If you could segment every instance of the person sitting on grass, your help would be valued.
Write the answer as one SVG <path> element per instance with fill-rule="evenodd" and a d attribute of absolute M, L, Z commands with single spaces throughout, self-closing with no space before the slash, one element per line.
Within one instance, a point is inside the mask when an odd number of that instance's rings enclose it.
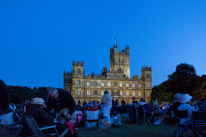
<path fill-rule="evenodd" d="M 69 110 L 68 108 L 64 108 L 66 109 L 62 109 L 59 113 L 60 118 L 64 119 L 65 121 L 65 123 L 64 124 L 69 127 L 70 131 L 72 136 L 70 137 L 79 137 L 78 133 L 77 133 L 75 128 L 72 122 L 70 121 Z"/>

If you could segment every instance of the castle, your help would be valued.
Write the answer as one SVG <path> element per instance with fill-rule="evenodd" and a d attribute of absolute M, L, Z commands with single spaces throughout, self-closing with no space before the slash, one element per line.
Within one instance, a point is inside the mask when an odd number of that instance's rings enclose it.
<path fill-rule="evenodd" d="M 110 69 L 107 69 L 107 67 L 104 67 L 100 75 L 96 75 L 93 73 L 90 75 L 85 75 L 84 68 L 84 62 L 78 62 L 73 61 L 73 72 L 64 72 L 64 89 L 71 93 L 77 103 L 78 99 L 82 102 L 85 100 L 87 103 L 91 100 L 96 100 L 101 101 L 105 90 L 107 90 L 111 93 L 113 100 L 119 99 L 119 102 L 123 100 L 129 104 L 134 96 L 139 102 L 140 98 L 144 98 L 148 102 L 150 102 L 152 89 L 152 71 L 151 67 L 141 67 L 141 75 L 130 78 L 130 51 L 129 46 L 126 46 L 126 49 L 122 50 L 123 51 L 118 52 L 117 44 L 114 44 L 114 47 L 110 49 Z"/>

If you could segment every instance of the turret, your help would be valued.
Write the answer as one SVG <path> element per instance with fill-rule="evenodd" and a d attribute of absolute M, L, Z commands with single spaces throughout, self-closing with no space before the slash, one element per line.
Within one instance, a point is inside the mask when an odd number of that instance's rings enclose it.
<path fill-rule="evenodd" d="M 126 46 L 126 54 L 128 54 L 129 56 L 130 51 L 129 46 Z"/>
<path fill-rule="evenodd" d="M 73 61 L 73 77 L 83 78 L 84 76 L 84 61 L 81 62 L 77 61 L 78 62 Z"/>
<path fill-rule="evenodd" d="M 146 81 L 152 81 L 152 68 L 150 67 L 145 66 L 141 68 L 142 75 L 142 79 Z"/>

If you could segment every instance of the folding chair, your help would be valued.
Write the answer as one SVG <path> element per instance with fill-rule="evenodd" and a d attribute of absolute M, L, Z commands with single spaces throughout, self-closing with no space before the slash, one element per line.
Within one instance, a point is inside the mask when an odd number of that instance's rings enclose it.
<path fill-rule="evenodd" d="M 145 113 L 145 125 L 151 124 L 152 116 L 154 116 L 150 113 Z"/>
<path fill-rule="evenodd" d="M 140 124 L 145 125 L 145 111 L 143 107 L 141 105 L 138 109 L 138 115 L 137 120 L 138 120 Z"/>
<path fill-rule="evenodd" d="M 192 117 L 192 124 L 193 122 L 192 127 L 192 134 L 194 137 L 194 134 L 198 135 L 198 137 L 205 137 L 206 135 L 206 112 L 193 112 Z"/>
<path fill-rule="evenodd" d="M 86 106 L 86 118 L 85 127 L 88 128 L 93 128 L 97 127 L 99 119 L 100 107 L 99 106 L 97 107 L 90 106 Z"/>
<path fill-rule="evenodd" d="M 182 118 L 186 118 L 187 120 L 188 116 L 188 111 L 186 110 L 181 110 L 183 111 L 178 111 L 177 118 L 177 120 L 175 132 L 175 137 L 179 137 L 182 133 L 184 136 L 185 130 L 186 132 L 186 137 L 188 137 L 188 129 L 190 125 L 188 125 L 188 123 L 183 124 L 185 123 L 181 124 L 180 123 L 180 119 Z"/>
<path fill-rule="evenodd" d="M 42 137 L 46 136 L 42 133 L 43 130 L 54 129 L 55 132 L 51 133 L 49 133 L 49 135 L 54 136 L 58 136 L 58 131 L 57 133 L 56 125 L 48 126 L 41 128 L 40 129 L 36 122 L 32 116 L 25 116 L 25 120 L 27 124 L 31 130 L 32 132 L 32 136 L 35 137 Z"/>
<path fill-rule="evenodd" d="M 21 132 L 22 128 L 22 124 L 20 123 L 14 122 L 14 114 L 12 110 L 11 112 L 10 112 L 6 114 L 2 114 L 0 117 L 0 127 L 1 131 L 0 135 L 3 135 L 4 131 L 9 137 L 13 136 L 11 137 L 15 137 Z"/>

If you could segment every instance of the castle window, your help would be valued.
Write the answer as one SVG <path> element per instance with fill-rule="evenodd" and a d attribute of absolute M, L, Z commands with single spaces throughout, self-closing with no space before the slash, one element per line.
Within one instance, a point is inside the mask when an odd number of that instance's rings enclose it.
<path fill-rule="evenodd" d="M 87 90 L 87 95 L 90 95 L 90 90 Z"/>
<path fill-rule="evenodd" d="M 75 95 L 78 95 L 78 91 L 76 89 L 75 91 Z"/>
<path fill-rule="evenodd" d="M 123 77 L 123 75 L 119 75 L 119 77 Z"/>
<path fill-rule="evenodd" d="M 147 88 L 151 87 L 150 86 L 149 82 L 147 85 Z"/>
<path fill-rule="evenodd" d="M 129 83 L 126 83 L 126 87 L 129 87 Z"/>
<path fill-rule="evenodd" d="M 129 91 L 126 91 L 126 96 L 129 96 Z"/>
<path fill-rule="evenodd" d="M 111 74 L 107 74 L 107 77 L 111 77 Z"/>
<path fill-rule="evenodd" d="M 78 93 L 78 95 L 81 95 L 81 90 L 79 88 Z"/>
<path fill-rule="evenodd" d="M 108 82 L 108 86 L 111 86 L 111 82 Z"/>
<path fill-rule="evenodd" d="M 104 82 L 101 82 L 101 86 L 104 86 Z"/>
<path fill-rule="evenodd" d="M 150 92 L 148 90 L 148 98 L 150 96 Z"/>
<path fill-rule="evenodd" d="M 120 81 L 119 86 L 122 87 L 122 82 L 121 83 Z"/>
<path fill-rule="evenodd" d="M 125 67 L 124 70 L 125 74 L 127 71 L 127 69 Z"/>
<path fill-rule="evenodd" d="M 114 86 L 117 86 L 117 82 L 114 82 Z"/>
<path fill-rule="evenodd" d="M 135 96 L 135 91 L 132 91 L 132 96 Z"/>
<path fill-rule="evenodd" d="M 132 83 L 132 87 L 135 87 L 135 83 Z"/>
<path fill-rule="evenodd" d="M 119 92 L 120 96 L 122 96 L 122 91 Z"/>
<path fill-rule="evenodd" d="M 147 76 L 148 79 L 150 77 L 148 73 Z"/>
<path fill-rule="evenodd" d="M 78 85 L 82 84 L 81 83 L 80 79 L 79 81 L 78 79 Z"/>
<path fill-rule="evenodd" d="M 81 70 L 79 69 L 77 69 L 77 74 L 80 75 L 81 74 Z"/>
<path fill-rule="evenodd" d="M 139 91 L 138 96 L 141 96 L 141 91 Z"/>
<path fill-rule="evenodd" d="M 87 81 L 87 86 L 90 86 L 90 81 Z"/>
<path fill-rule="evenodd" d="M 101 95 L 104 95 L 104 90 L 102 90 L 101 93 Z"/>
<path fill-rule="evenodd" d="M 113 77 L 117 77 L 117 75 L 113 75 Z"/>
<path fill-rule="evenodd" d="M 127 58 L 124 58 L 124 63 L 127 63 Z"/>
<path fill-rule="evenodd" d="M 98 86 L 98 85 L 97 81 L 94 81 L 94 86 Z"/>
<path fill-rule="evenodd" d="M 141 88 L 141 84 L 138 84 L 138 88 Z"/>
<path fill-rule="evenodd" d="M 94 90 L 94 95 L 98 95 L 98 94 L 97 90 Z"/>

